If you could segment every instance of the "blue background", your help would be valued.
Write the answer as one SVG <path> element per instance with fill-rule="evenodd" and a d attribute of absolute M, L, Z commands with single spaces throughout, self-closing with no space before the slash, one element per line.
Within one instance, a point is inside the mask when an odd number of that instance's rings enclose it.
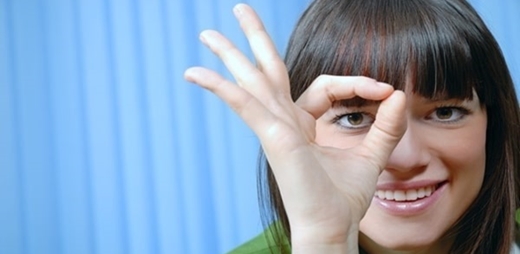
<path fill-rule="evenodd" d="M 246 41 L 230 10 L 239 1 L 231 0 L 0 0 L 0 253 L 78 254 L 87 253 L 223 253 L 261 231 L 256 192 L 256 160 L 259 144 L 253 133 L 215 96 L 182 80 L 184 70 L 193 65 L 203 65 L 229 75 L 219 60 L 198 42 L 198 32 L 210 28 L 220 30 L 251 56 Z M 520 85 L 520 0 L 485 1 L 471 1 L 480 12 L 501 44 L 516 83 Z M 293 26 L 310 0 L 248 0 L 258 12 L 282 54 Z"/>

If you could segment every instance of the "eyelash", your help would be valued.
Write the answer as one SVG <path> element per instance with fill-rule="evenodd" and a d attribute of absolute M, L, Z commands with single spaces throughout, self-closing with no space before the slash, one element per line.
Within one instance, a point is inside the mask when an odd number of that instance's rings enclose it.
<path fill-rule="evenodd" d="M 452 124 L 456 123 L 472 113 L 472 111 L 464 107 L 457 105 L 442 105 L 435 108 L 431 113 L 426 116 L 426 120 L 431 120 L 438 123 L 443 124 Z M 364 112 L 350 112 L 348 113 L 336 115 L 331 122 L 342 128 L 350 130 L 355 130 L 362 129 L 368 127 L 375 121 L 375 117 L 372 114 Z M 364 117 L 368 116 L 372 119 L 371 123 L 367 126 L 366 125 L 359 127 L 348 127 L 344 125 L 340 124 L 341 119 L 350 115 L 354 115 L 355 114 L 360 114 Z M 454 111 L 458 111 L 460 115 L 457 119 L 451 120 L 434 120 L 431 116 L 437 112 L 442 109 L 449 109 Z"/>
<path fill-rule="evenodd" d="M 350 112 L 348 113 L 336 115 L 333 119 L 332 122 L 337 125 L 341 128 L 349 130 L 358 130 L 366 128 L 370 126 L 375 120 L 375 116 L 372 115 L 372 114 L 364 112 Z M 370 123 L 371 124 L 360 126 L 362 127 L 349 127 L 342 124 L 339 122 L 345 117 L 346 117 L 354 115 L 356 114 L 360 114 L 364 117 L 368 117 L 372 119 Z"/>
<path fill-rule="evenodd" d="M 472 111 L 464 107 L 463 107 L 456 105 L 443 105 L 436 107 L 426 118 L 427 120 L 431 120 L 441 124 L 452 124 L 457 122 L 463 119 L 472 113 Z M 431 116 L 437 112 L 442 109 L 449 109 L 455 111 L 459 111 L 457 112 L 461 115 L 456 119 L 450 120 L 433 120 Z"/>

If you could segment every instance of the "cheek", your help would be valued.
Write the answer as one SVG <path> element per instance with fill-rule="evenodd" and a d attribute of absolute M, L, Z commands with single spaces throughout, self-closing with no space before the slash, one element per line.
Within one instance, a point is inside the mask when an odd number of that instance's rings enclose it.
<path fill-rule="evenodd" d="M 448 170 L 452 184 L 450 188 L 452 192 L 454 205 L 469 206 L 477 196 L 481 189 L 485 173 L 486 155 L 485 147 L 486 139 L 485 129 L 484 131 L 476 131 L 472 132 L 473 136 L 469 133 L 461 134 L 457 138 L 453 137 L 453 140 L 446 140 L 446 145 L 447 149 L 443 150 L 439 157 L 444 165 Z"/>
<path fill-rule="evenodd" d="M 435 157 L 438 157 L 447 168 L 454 173 L 467 173 L 464 171 L 473 171 L 473 173 L 481 172 L 483 175 L 486 159 L 486 126 L 484 121 L 479 121 L 469 127 L 442 133 L 442 136 L 437 133 L 432 132 L 428 137 L 431 150 Z"/>
<path fill-rule="evenodd" d="M 437 150 L 439 154 L 438 156 L 442 161 L 445 166 L 452 171 L 457 171 L 470 170 L 473 168 L 485 168 L 485 141 L 475 140 L 480 138 L 476 138 L 471 140 L 457 139 L 457 141 L 448 141 L 443 145 L 445 149 Z M 471 143 L 471 145 L 466 143 Z"/>

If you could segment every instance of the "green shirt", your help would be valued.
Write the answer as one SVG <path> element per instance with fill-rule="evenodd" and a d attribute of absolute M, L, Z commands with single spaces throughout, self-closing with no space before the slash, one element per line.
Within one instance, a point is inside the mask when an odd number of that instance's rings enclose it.
<path fill-rule="evenodd" d="M 289 243 L 286 237 L 283 238 L 283 243 L 281 247 L 276 246 L 272 230 L 273 230 L 276 224 L 274 224 L 268 228 L 263 232 L 257 236 L 245 243 L 232 250 L 227 254 L 274 254 L 291 253 Z"/>

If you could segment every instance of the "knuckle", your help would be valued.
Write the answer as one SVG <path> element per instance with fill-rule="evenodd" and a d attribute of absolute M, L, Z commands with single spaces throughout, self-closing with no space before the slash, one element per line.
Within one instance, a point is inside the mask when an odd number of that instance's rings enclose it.
<path fill-rule="evenodd" d="M 327 86 L 327 85 L 331 83 L 331 76 L 329 75 L 322 74 L 318 76 L 313 83 L 314 83 L 314 86 L 317 87 L 323 88 Z"/>
<path fill-rule="evenodd" d="M 315 90 L 318 91 L 323 92 L 327 94 L 330 94 L 330 86 L 333 82 L 332 81 L 332 77 L 333 76 L 321 74 L 323 75 L 319 75 L 315 80 L 315 81 L 313 86 L 312 84 L 310 88 Z"/>
<path fill-rule="evenodd" d="M 355 85 L 356 84 L 362 85 L 373 84 L 377 82 L 375 79 L 369 77 L 363 76 L 357 76 L 355 81 Z"/>

